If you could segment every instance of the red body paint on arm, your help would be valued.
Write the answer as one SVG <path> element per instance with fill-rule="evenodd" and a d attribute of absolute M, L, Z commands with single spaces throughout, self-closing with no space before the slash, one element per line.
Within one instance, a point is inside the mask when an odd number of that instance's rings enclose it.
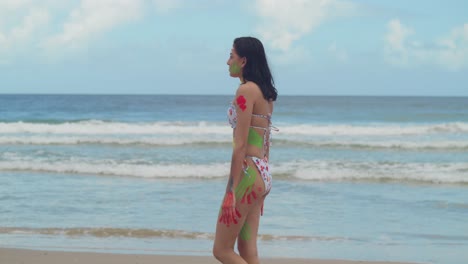
<path fill-rule="evenodd" d="M 246 100 L 244 96 L 243 95 L 239 95 L 236 100 L 236 102 L 239 107 L 242 111 L 245 111 L 246 107 Z"/>

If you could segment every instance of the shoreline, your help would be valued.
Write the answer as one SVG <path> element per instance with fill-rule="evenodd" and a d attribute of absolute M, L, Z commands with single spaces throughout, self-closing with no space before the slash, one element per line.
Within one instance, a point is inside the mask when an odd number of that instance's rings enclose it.
<path fill-rule="evenodd" d="M 37 250 L 14 248 L 0 247 L 0 263 L 17 264 L 56 264 L 63 263 L 86 264 L 98 263 L 103 264 L 119 264 L 136 263 L 141 264 L 166 263 L 189 264 L 215 264 L 220 263 L 214 257 L 208 256 L 192 256 L 145 254 L 102 253 L 94 252 L 82 252 L 43 250 Z M 417 263 L 382 261 L 362 261 L 348 260 L 310 259 L 279 258 L 265 258 L 260 261 L 266 264 L 359 264 L 415 264 Z"/>

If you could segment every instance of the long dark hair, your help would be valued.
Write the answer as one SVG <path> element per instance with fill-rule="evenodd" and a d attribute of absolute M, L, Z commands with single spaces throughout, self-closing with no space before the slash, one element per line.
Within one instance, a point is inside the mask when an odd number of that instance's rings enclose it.
<path fill-rule="evenodd" d="M 246 57 L 247 61 L 246 65 L 243 68 L 242 75 L 245 81 L 251 81 L 257 84 L 260 88 L 263 94 L 263 97 L 267 100 L 271 100 L 275 101 L 277 98 L 277 92 L 271 72 L 269 68 L 264 48 L 260 40 L 253 37 L 241 37 L 235 39 L 233 45 L 236 52 L 240 57 Z"/>

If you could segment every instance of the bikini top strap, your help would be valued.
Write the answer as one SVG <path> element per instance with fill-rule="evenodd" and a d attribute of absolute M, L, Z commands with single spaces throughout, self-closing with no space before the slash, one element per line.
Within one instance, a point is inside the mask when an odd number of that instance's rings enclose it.
<path fill-rule="evenodd" d="M 264 130 L 265 131 L 269 129 L 265 127 L 254 126 L 250 125 L 251 128 L 255 128 Z"/>
<path fill-rule="evenodd" d="M 266 151 L 271 145 L 271 139 L 272 133 L 271 135 L 272 130 L 277 132 L 279 129 L 272 125 L 271 122 L 271 114 L 266 115 L 256 114 L 252 114 L 252 116 L 268 119 L 268 127 L 262 127 L 249 125 L 253 128 L 261 129 L 264 131 L 263 134 L 263 145 L 262 147 L 263 157 L 266 157 Z M 268 133 L 268 138 L 267 135 L 267 131 Z"/>
<path fill-rule="evenodd" d="M 258 114 L 253 114 L 252 112 L 252 116 L 262 118 L 266 118 L 264 119 L 270 120 L 271 118 L 271 114 L 266 115 Z"/>

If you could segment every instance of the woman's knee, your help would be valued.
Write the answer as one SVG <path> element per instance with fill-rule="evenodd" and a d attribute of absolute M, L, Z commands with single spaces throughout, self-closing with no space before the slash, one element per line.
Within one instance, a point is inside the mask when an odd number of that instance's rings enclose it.
<path fill-rule="evenodd" d="M 222 254 L 222 250 L 218 247 L 215 244 L 213 247 L 212 253 L 215 258 L 219 260 Z"/>
<path fill-rule="evenodd" d="M 215 244 L 213 247 L 213 251 L 212 252 L 214 257 L 218 260 L 222 262 L 223 259 L 225 259 L 225 256 L 230 254 L 228 253 L 233 250 L 220 247 Z"/>
<path fill-rule="evenodd" d="M 258 253 L 256 245 L 251 243 L 238 243 L 237 247 L 239 252 L 239 254 L 242 258 L 251 260 L 256 259 L 258 259 Z M 251 263 L 249 260 L 248 263 Z"/>

